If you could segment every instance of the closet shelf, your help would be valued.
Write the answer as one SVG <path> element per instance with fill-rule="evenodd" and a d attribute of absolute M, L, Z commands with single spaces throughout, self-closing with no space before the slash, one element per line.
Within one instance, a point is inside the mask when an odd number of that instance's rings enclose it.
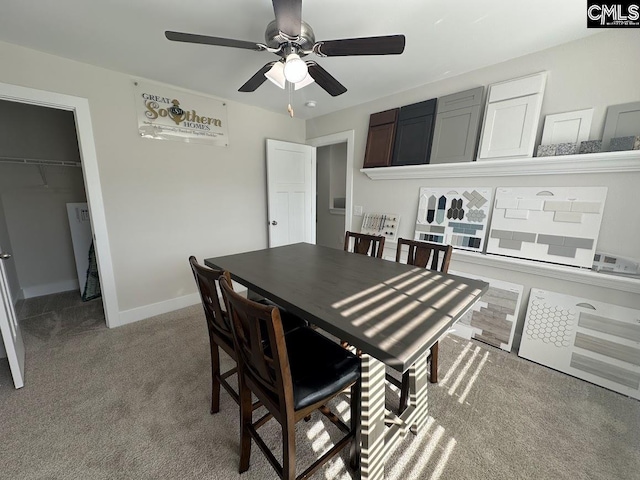
<path fill-rule="evenodd" d="M 52 166 L 62 166 L 81 167 L 81 162 L 60 160 L 35 159 L 14 157 L 0 157 L 0 163 L 24 164 L 29 165 Z"/>
<path fill-rule="evenodd" d="M 489 177 L 570 174 L 609 173 L 640 172 L 640 151 L 608 152 L 547 157 L 517 158 L 478 161 L 461 163 L 368 168 L 359 169 L 372 180 L 391 180 L 427 178 L 432 179 L 443 178 Z"/>

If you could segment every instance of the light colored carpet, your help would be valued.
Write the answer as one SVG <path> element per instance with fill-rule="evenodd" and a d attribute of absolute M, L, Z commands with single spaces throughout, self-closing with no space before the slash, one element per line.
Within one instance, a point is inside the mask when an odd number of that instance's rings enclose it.
<path fill-rule="evenodd" d="M 44 325 L 24 326 L 27 350 L 26 387 L 14 391 L 6 360 L 0 361 L 0 479 L 225 479 L 265 480 L 277 477 L 258 448 L 254 444 L 249 472 L 238 476 L 238 423 L 236 406 L 223 390 L 220 414 L 210 416 L 210 376 L 207 332 L 201 306 L 194 306 L 113 330 L 98 326 L 89 316 L 74 322 L 60 314 L 55 321 L 48 317 L 50 335 Z M 441 383 L 429 389 L 431 417 L 427 426 L 418 436 L 408 435 L 388 462 L 387 479 L 640 479 L 640 402 L 529 362 L 486 345 L 450 337 L 441 342 Z M 298 424 L 299 472 L 340 434 L 317 413 L 310 422 Z M 313 477 L 318 479 L 351 478 L 343 455 Z M 280 429 L 273 420 L 262 428 L 270 445 L 279 446 Z M 348 418 L 347 402 L 341 399 L 336 406 Z"/>

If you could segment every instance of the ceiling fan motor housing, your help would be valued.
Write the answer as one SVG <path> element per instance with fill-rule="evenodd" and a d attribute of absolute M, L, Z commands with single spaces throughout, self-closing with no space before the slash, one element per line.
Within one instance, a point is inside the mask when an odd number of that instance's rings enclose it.
<path fill-rule="evenodd" d="M 292 39 L 280 32 L 277 27 L 275 19 L 268 24 L 265 33 L 265 42 L 268 47 L 278 49 L 283 44 L 291 43 L 300 47 L 297 53 L 301 56 L 307 55 L 303 51 L 307 50 L 310 51 L 315 43 L 315 35 L 310 25 L 303 21 L 301 23 L 301 33 L 299 38 Z"/>

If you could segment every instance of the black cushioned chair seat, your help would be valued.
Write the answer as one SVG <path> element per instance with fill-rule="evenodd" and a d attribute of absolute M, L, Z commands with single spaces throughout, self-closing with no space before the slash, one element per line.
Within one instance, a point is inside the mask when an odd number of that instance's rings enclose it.
<path fill-rule="evenodd" d="M 336 343 L 309 328 L 300 328 L 288 333 L 285 337 L 291 372 L 294 397 L 294 409 L 296 410 L 306 407 L 343 389 L 358 379 L 360 374 L 360 359 L 356 356 Z"/>

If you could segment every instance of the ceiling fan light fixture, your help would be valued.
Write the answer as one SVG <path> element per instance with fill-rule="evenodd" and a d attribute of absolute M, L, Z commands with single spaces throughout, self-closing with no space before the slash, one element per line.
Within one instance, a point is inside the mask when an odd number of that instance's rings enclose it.
<path fill-rule="evenodd" d="M 281 62 L 275 62 L 271 69 L 265 73 L 265 77 L 273 83 L 282 89 L 284 89 L 286 80 L 284 72 L 284 64 Z"/>
<path fill-rule="evenodd" d="M 290 53 L 287 57 L 284 66 L 284 75 L 287 81 L 296 84 L 303 81 L 307 76 L 308 72 L 308 68 L 305 62 L 301 59 L 299 55 L 295 53 Z"/>
<path fill-rule="evenodd" d="M 295 90 L 298 90 L 307 86 L 315 81 L 312 76 L 307 74 L 305 78 L 301 81 L 294 84 Z"/>

